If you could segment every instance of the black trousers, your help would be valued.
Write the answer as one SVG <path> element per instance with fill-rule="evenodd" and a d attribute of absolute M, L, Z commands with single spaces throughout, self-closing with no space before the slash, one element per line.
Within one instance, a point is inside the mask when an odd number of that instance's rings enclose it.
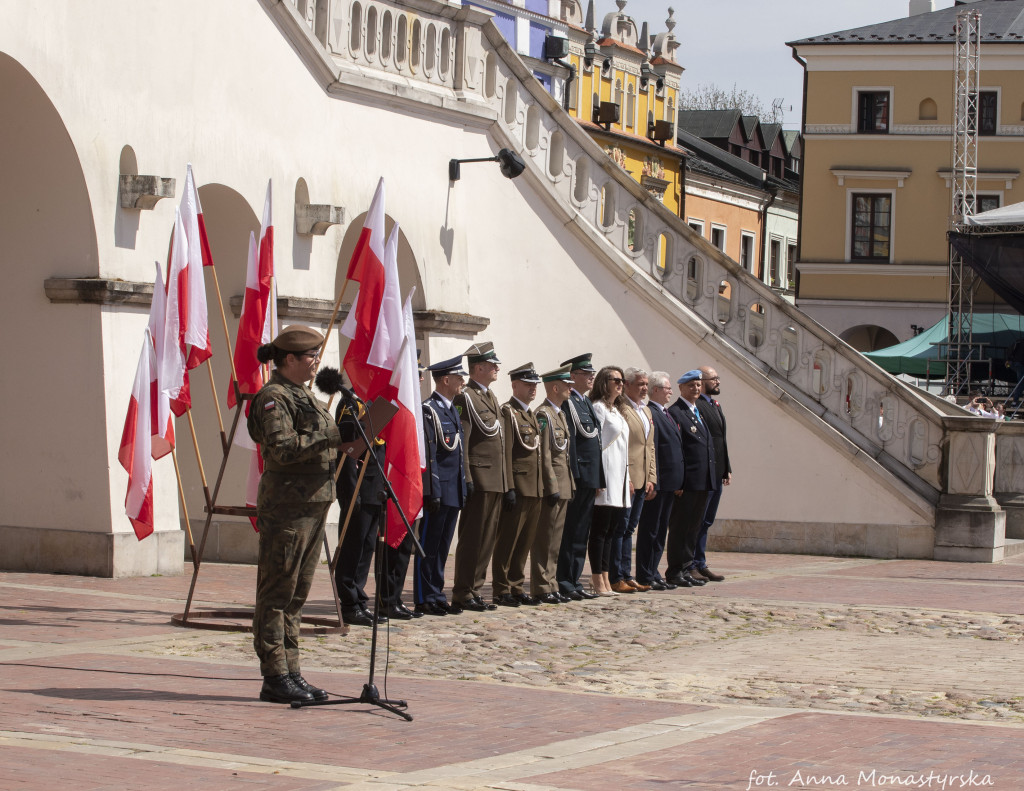
<path fill-rule="evenodd" d="M 384 570 L 383 581 L 379 583 L 381 587 L 381 604 L 384 611 L 402 603 L 402 595 L 406 580 L 408 568 L 413 550 L 413 542 L 411 536 L 407 533 L 398 547 L 392 547 L 385 542 L 378 543 L 378 551 L 383 553 L 383 564 Z M 381 575 L 377 574 L 377 580 L 381 581 Z"/>
<path fill-rule="evenodd" d="M 589 535 L 596 489 L 588 487 L 578 487 L 572 500 L 568 503 L 556 568 L 556 575 L 560 592 L 566 593 L 583 591 L 580 579 L 587 554 Z"/>
<path fill-rule="evenodd" d="M 645 503 L 640 516 L 636 541 L 636 580 L 642 584 L 648 584 L 659 577 L 658 569 L 665 547 L 670 519 L 676 498 L 673 491 L 659 491 L 653 499 Z"/>
<path fill-rule="evenodd" d="M 608 572 L 610 568 L 614 543 L 614 533 L 620 522 L 625 516 L 629 509 L 607 506 L 594 506 L 589 542 L 589 555 L 592 574 L 598 574 Z"/>
<path fill-rule="evenodd" d="M 383 517 L 383 508 L 376 504 L 368 507 L 360 506 L 354 508 L 350 522 L 341 543 L 339 560 L 335 570 L 335 575 L 339 598 L 343 609 L 350 611 L 367 606 L 368 598 L 365 587 L 373 558 L 378 522 Z"/>
<path fill-rule="evenodd" d="M 712 492 L 706 491 L 684 491 L 674 502 L 670 519 L 666 548 L 667 560 L 666 578 L 670 580 L 676 575 L 693 569 L 698 535 L 702 524 L 708 498 Z"/>

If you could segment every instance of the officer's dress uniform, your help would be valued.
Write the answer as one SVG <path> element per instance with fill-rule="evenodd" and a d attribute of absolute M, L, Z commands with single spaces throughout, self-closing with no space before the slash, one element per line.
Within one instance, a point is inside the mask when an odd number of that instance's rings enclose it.
<path fill-rule="evenodd" d="M 540 443 L 540 428 L 535 417 L 526 406 L 513 396 L 501 408 L 506 440 L 506 466 L 512 471 L 512 481 L 515 492 L 515 506 L 501 513 L 492 562 L 493 590 L 495 601 L 505 594 L 519 598 L 524 596 L 525 567 L 532 545 L 540 513 L 543 490 Z"/>
<path fill-rule="evenodd" d="M 435 391 L 423 403 L 426 467 L 423 474 L 423 494 L 425 504 L 432 500 L 438 501 L 436 510 L 430 511 L 426 509 L 421 524 L 420 540 L 426 557 L 416 558 L 414 572 L 414 597 L 417 607 L 432 603 L 445 605 L 444 582 L 445 567 L 460 512 L 466 502 L 465 447 L 463 425 L 453 405 Z"/>
<path fill-rule="evenodd" d="M 467 482 L 473 485 L 473 495 L 468 498 L 459 522 L 453 590 L 453 601 L 461 605 L 481 597 L 481 592 L 493 552 L 498 522 L 505 493 L 512 488 L 511 474 L 506 466 L 505 437 L 498 400 L 492 391 L 471 380 L 453 402 L 462 422 L 467 463 L 465 469 Z"/>
<path fill-rule="evenodd" d="M 257 525 L 259 532 L 258 582 L 253 620 L 253 642 L 263 676 L 299 673 L 299 638 L 302 611 L 320 557 L 326 513 L 334 499 L 334 458 L 340 439 L 338 429 L 327 408 L 314 397 L 308 387 L 291 382 L 275 370 L 267 384 L 253 398 L 248 419 L 249 436 L 260 445 L 265 468 L 259 484 L 257 504 Z"/>
<path fill-rule="evenodd" d="M 568 503 L 572 500 L 575 490 L 570 464 L 570 436 L 565 414 L 548 399 L 534 411 L 541 433 L 541 457 L 543 481 L 543 500 L 538 524 L 531 551 L 531 596 L 540 597 L 559 592 L 556 570 Z"/>
<path fill-rule="evenodd" d="M 352 500 L 356 500 L 348 526 L 340 540 L 339 560 L 335 569 L 336 584 L 343 615 L 348 621 L 368 610 L 368 598 L 365 587 L 373 560 L 375 543 L 380 522 L 384 517 L 385 486 L 378 465 L 367 459 L 365 472 L 357 491 L 356 485 L 364 462 L 362 455 L 357 460 L 344 453 L 339 453 L 341 469 L 338 479 L 337 497 L 340 508 L 339 531 L 344 525 L 344 520 Z M 358 438 L 354 417 L 349 406 L 341 402 L 336 409 L 342 441 L 353 442 Z M 383 441 L 375 438 L 370 440 L 376 457 L 384 469 L 386 449 Z M 378 588 L 385 595 L 387 585 L 378 580 Z M 360 419 L 366 412 L 360 404 L 358 408 Z"/>
<path fill-rule="evenodd" d="M 556 573 L 560 590 L 564 594 L 581 594 L 584 590 L 580 580 L 587 553 L 588 540 L 596 490 L 605 486 L 602 458 L 602 443 L 599 424 L 590 399 L 573 389 L 562 406 L 570 436 L 569 458 L 576 491 L 567 508 Z"/>

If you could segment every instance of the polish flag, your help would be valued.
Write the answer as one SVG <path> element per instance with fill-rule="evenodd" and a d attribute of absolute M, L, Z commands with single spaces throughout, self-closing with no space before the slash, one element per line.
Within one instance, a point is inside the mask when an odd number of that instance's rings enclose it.
<path fill-rule="evenodd" d="M 393 389 L 392 402 L 400 409 L 380 433 L 386 441 L 386 459 L 388 476 L 402 509 L 410 523 L 422 515 L 423 495 L 422 472 L 426 465 L 423 443 L 423 427 L 412 303 L 413 289 L 409 294 L 402 308 L 402 331 L 400 336 L 391 340 L 399 345 L 390 385 Z M 388 501 L 386 542 L 395 549 L 402 541 L 407 531 L 403 521 L 395 509 L 394 503 Z M 393 272 L 397 280 L 397 263 Z"/>
<path fill-rule="evenodd" d="M 385 195 L 384 182 L 382 177 L 378 184 L 348 268 L 347 278 L 359 283 L 359 289 L 350 311 L 340 331 L 342 335 L 351 339 L 344 357 L 343 366 L 348 375 L 355 393 L 365 400 L 373 398 L 388 389 L 391 371 L 374 365 L 370 361 L 371 350 L 376 340 L 385 286 L 384 257 L 384 209 Z"/>
<path fill-rule="evenodd" d="M 155 366 L 155 349 L 153 339 L 147 326 L 140 356 L 117 459 L 128 474 L 128 486 L 125 503 L 125 509 L 138 539 L 142 539 L 154 532 L 151 441 L 152 431 L 151 404 L 151 392 L 152 370 Z"/>
<path fill-rule="evenodd" d="M 192 187 L 192 199 L 194 203 L 199 231 L 199 244 L 201 251 L 203 267 L 213 267 L 213 261 L 206 228 L 203 211 L 198 192 L 192 174 L 191 165 L 189 162 L 187 174 L 187 181 L 191 181 Z"/>
<path fill-rule="evenodd" d="M 188 163 L 185 187 L 180 207 L 180 211 L 187 245 L 187 261 L 183 273 L 182 293 L 188 296 L 179 304 L 182 342 L 187 358 L 187 369 L 193 369 L 213 355 L 209 337 L 208 314 L 203 268 L 209 255 L 209 247 L 204 227 L 200 225 L 200 207 L 191 167 Z M 207 264 L 212 266 L 212 257 Z"/>
<path fill-rule="evenodd" d="M 177 417 L 183 415 L 191 406 L 185 351 L 183 344 L 184 330 L 182 319 L 187 316 L 188 293 L 185 273 L 188 265 L 188 245 L 180 210 L 176 209 L 170 256 L 162 349 L 165 356 L 160 360 L 159 377 L 160 385 L 170 398 L 170 408 Z"/>
<path fill-rule="evenodd" d="M 273 278 L 273 230 L 271 212 L 271 183 L 268 182 L 265 205 L 258 247 L 251 235 L 244 301 L 239 324 L 234 353 L 235 366 L 240 392 L 255 394 L 263 385 L 260 364 L 256 357 L 258 347 L 262 344 L 268 313 L 271 309 L 271 285 Z M 237 404 L 233 386 L 228 391 L 227 404 L 232 408 Z"/>
<path fill-rule="evenodd" d="M 174 424 L 171 416 L 170 401 L 159 380 L 161 361 L 164 355 L 164 327 L 166 319 L 166 294 L 160 264 L 155 261 L 155 277 L 152 302 L 148 325 L 149 335 L 155 346 L 155 363 L 151 370 L 150 402 L 152 415 L 152 429 L 151 442 L 153 459 L 158 459 L 170 452 L 175 446 Z"/>

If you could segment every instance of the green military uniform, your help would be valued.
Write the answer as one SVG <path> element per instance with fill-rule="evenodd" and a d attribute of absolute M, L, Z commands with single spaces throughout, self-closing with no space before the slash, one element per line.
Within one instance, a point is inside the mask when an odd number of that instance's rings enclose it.
<path fill-rule="evenodd" d="M 334 498 L 334 459 L 340 440 L 338 428 L 324 404 L 317 400 L 308 387 L 291 382 L 276 371 L 252 401 L 248 419 L 249 435 L 260 445 L 265 468 L 260 481 L 257 504 L 257 524 L 259 531 L 258 581 L 253 624 L 253 643 L 265 677 L 299 672 L 298 644 L 302 611 L 320 555 L 326 514 Z"/>
<path fill-rule="evenodd" d="M 515 506 L 501 513 L 492 561 L 492 580 L 495 599 L 508 594 L 518 598 L 525 594 L 525 568 L 540 514 L 541 498 L 543 491 L 540 445 L 540 428 L 533 413 L 513 396 L 501 408 L 506 444 L 505 448 L 506 466 L 511 472 L 515 496 Z M 511 379 L 534 383 L 540 382 L 531 362 L 510 372 Z"/>
<path fill-rule="evenodd" d="M 510 471 L 506 465 L 505 436 L 500 415 L 500 405 L 492 390 L 471 380 L 452 402 L 463 424 L 466 461 L 465 474 L 467 484 L 473 487 L 474 494 L 466 502 L 459 521 L 453 587 L 453 602 L 463 605 L 479 598 L 494 548 L 498 522 L 504 494 L 513 488 Z M 467 354 L 470 364 L 484 360 L 497 361 L 491 343 L 475 345 Z"/>
<path fill-rule="evenodd" d="M 575 494 L 575 487 L 570 465 L 569 448 L 570 435 L 565 413 L 547 400 L 534 411 L 541 430 L 541 456 L 544 499 L 531 551 L 531 594 L 535 597 L 558 592 L 556 570 L 558 557 L 568 504 Z M 543 375 L 545 382 L 558 375 L 558 371 Z"/>

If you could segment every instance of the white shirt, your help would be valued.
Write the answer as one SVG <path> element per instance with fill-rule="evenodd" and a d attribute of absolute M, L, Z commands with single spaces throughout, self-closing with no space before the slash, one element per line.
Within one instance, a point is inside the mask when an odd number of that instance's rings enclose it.
<path fill-rule="evenodd" d="M 645 440 L 650 432 L 651 426 L 647 416 L 643 409 L 643 405 L 635 402 L 627 397 L 627 399 L 638 414 L 644 429 L 644 434 Z"/>

